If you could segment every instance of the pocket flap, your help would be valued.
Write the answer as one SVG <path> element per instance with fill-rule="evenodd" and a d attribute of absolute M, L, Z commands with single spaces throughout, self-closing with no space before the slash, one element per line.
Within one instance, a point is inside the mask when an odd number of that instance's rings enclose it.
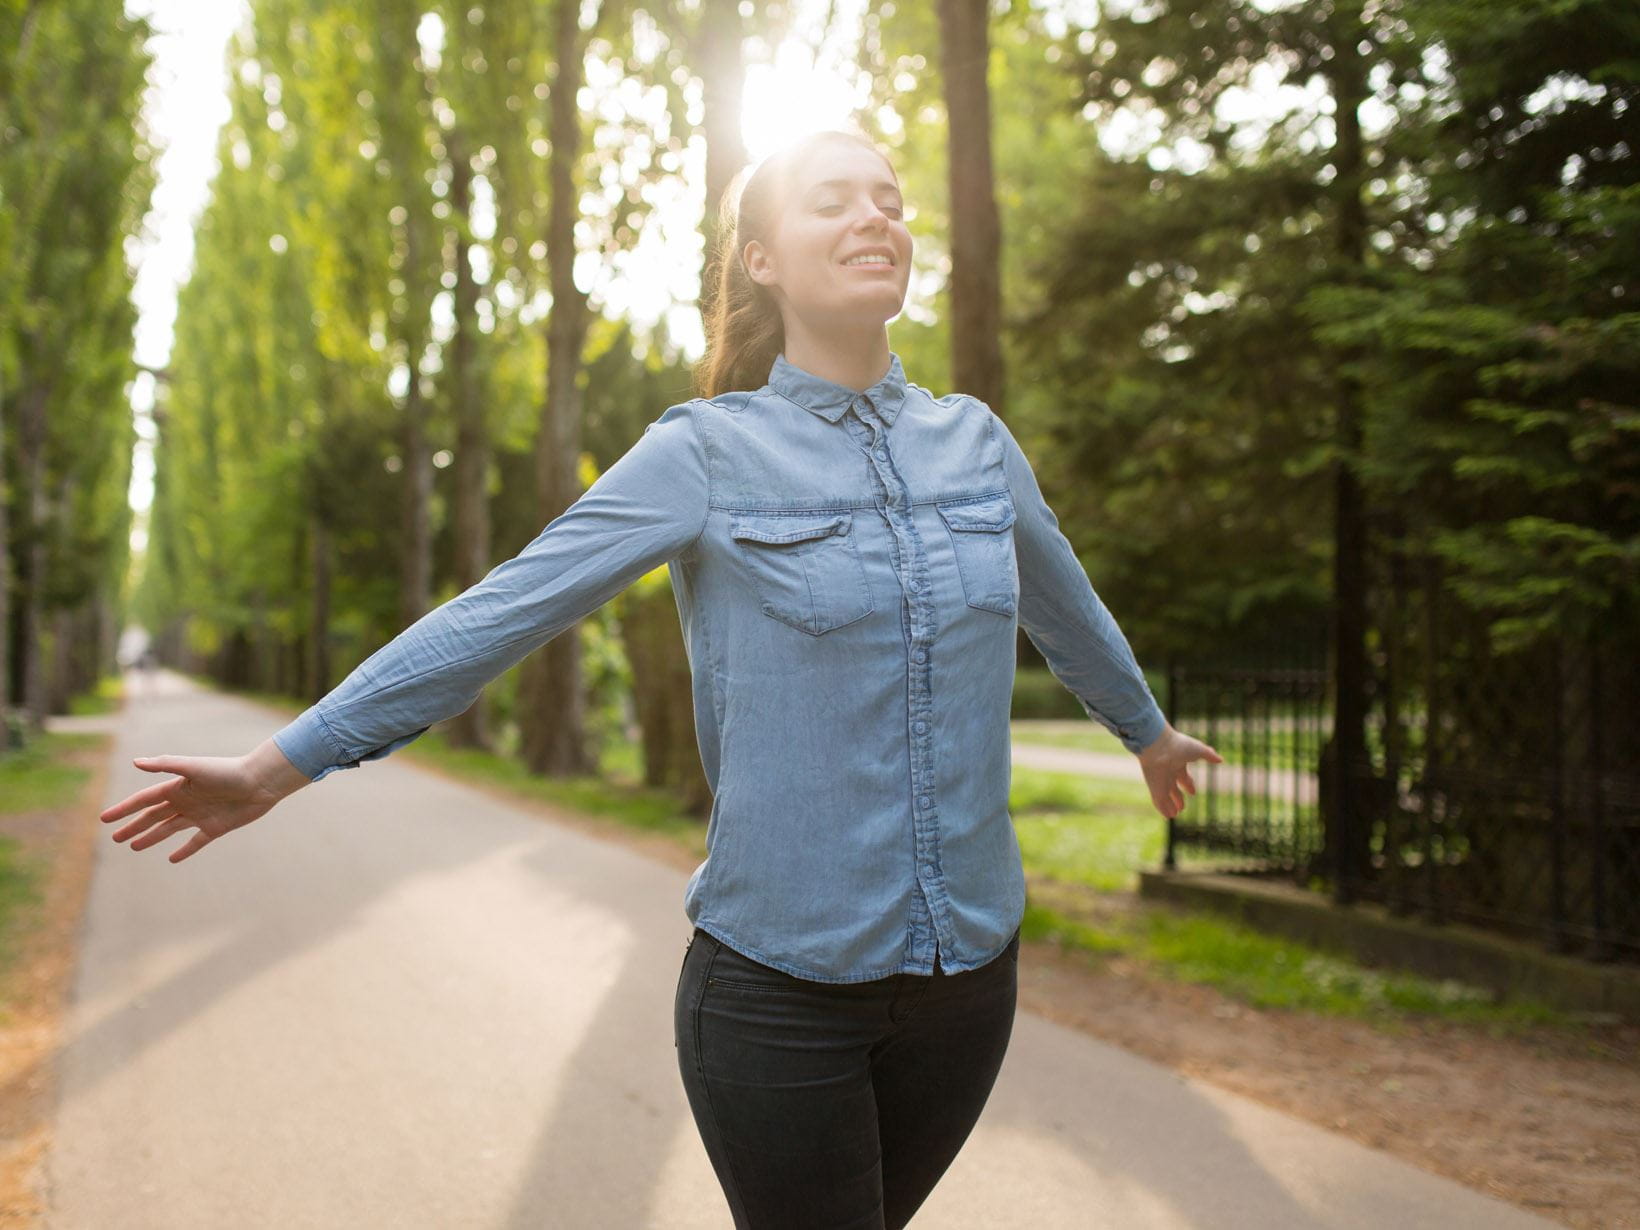
<path fill-rule="evenodd" d="M 998 532 L 1006 529 L 1015 522 L 1015 510 L 1008 494 L 999 494 L 968 501 L 937 504 L 939 513 L 951 529 Z"/>
<path fill-rule="evenodd" d="M 848 533 L 852 518 L 852 511 L 844 510 L 821 513 L 744 513 L 732 515 L 730 532 L 732 539 L 771 543 L 790 543 Z"/>

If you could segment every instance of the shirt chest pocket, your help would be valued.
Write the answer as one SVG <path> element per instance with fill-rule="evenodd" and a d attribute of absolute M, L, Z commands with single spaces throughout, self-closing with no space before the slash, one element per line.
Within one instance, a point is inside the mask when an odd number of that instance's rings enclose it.
<path fill-rule="evenodd" d="M 750 573 L 763 613 L 811 635 L 819 635 L 864 617 L 875 609 L 852 529 L 851 510 L 820 512 L 786 513 L 763 512 L 731 514 L 730 535 L 740 558 Z"/>
<path fill-rule="evenodd" d="M 936 505 L 951 539 L 967 602 L 970 606 L 1006 615 L 1016 613 L 1019 590 L 1018 568 L 1011 529 L 1016 515 L 1010 496 L 1005 493 L 943 502 Z"/>

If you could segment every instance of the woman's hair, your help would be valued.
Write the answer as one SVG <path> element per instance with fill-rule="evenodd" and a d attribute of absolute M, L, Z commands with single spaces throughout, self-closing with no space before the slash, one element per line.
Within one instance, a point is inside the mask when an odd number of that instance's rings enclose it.
<path fill-rule="evenodd" d="M 706 350 L 692 368 L 697 395 L 708 399 L 728 391 L 762 388 L 785 341 L 783 319 L 772 291 L 751 278 L 744 264 L 744 245 L 754 240 L 770 244 L 795 173 L 823 141 L 853 141 L 879 155 L 895 175 L 889 156 L 866 133 L 844 129 L 828 129 L 808 133 L 738 172 L 723 195 L 719 218 L 719 248 L 706 269 L 707 281 L 715 280 L 716 290 L 704 323 Z"/>

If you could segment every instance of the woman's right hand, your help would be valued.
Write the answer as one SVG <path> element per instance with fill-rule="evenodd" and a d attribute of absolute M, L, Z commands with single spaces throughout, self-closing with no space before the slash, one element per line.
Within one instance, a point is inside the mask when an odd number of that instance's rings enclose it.
<path fill-rule="evenodd" d="M 117 843 L 131 838 L 130 849 L 144 850 L 189 827 L 198 829 L 191 839 L 168 857 L 173 864 L 184 860 L 217 838 L 258 818 L 289 794 L 311 781 L 293 766 L 270 738 L 248 755 L 230 757 L 166 755 L 136 759 L 133 764 L 147 772 L 175 774 L 168 780 L 144 787 L 99 814 L 105 824 L 136 814 L 130 823 L 111 834 Z"/>

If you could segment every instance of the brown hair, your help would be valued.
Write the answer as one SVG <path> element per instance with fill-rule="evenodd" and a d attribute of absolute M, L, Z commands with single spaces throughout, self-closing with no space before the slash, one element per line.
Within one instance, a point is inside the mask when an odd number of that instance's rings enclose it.
<path fill-rule="evenodd" d="M 716 290 L 704 323 L 706 350 L 692 368 L 697 396 L 709 399 L 727 391 L 759 389 L 766 383 L 771 366 L 785 344 L 784 323 L 772 291 L 750 278 L 743 260 L 744 245 L 754 240 L 767 244 L 771 240 L 793 176 L 820 143 L 833 140 L 853 141 L 876 153 L 896 176 L 889 156 L 866 133 L 844 129 L 825 129 L 807 134 L 738 172 L 723 195 L 717 234 L 723 238 L 705 274 L 709 282 L 715 280 Z"/>

